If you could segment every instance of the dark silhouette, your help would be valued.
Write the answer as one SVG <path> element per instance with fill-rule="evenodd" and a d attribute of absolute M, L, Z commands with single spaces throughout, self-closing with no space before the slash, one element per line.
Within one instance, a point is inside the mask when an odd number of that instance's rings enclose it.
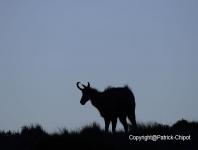
<path fill-rule="evenodd" d="M 112 132 L 114 133 L 116 128 L 117 120 L 118 117 L 120 121 L 124 127 L 125 132 L 128 132 L 128 125 L 126 120 L 128 116 L 128 118 L 134 127 L 136 128 L 135 108 L 135 98 L 133 93 L 129 88 L 128 86 L 114 88 L 116 87 L 110 87 L 101 92 L 91 87 L 89 81 L 87 86 L 86 86 L 82 84 L 82 87 L 79 86 L 80 82 L 77 82 L 76 84 L 78 88 L 82 91 L 82 97 L 80 102 L 83 106 L 89 99 L 91 101 L 92 105 L 94 105 L 99 111 L 105 122 L 105 131 L 107 132 L 111 121 L 112 125 Z"/>
<path fill-rule="evenodd" d="M 198 144 L 198 122 L 190 122 L 186 120 L 181 120 L 170 126 L 157 123 L 146 123 L 138 124 L 136 130 L 133 130 L 127 134 L 121 131 L 114 133 L 116 134 L 107 133 L 102 130 L 98 124 L 94 123 L 80 128 L 80 130 L 71 130 L 69 131 L 65 128 L 64 128 L 58 132 L 51 133 L 47 133 L 40 125 L 24 126 L 21 131 L 13 132 L 15 131 L 0 131 L 0 150 L 42 150 L 46 149 L 50 150 L 65 149 L 71 149 L 100 150 L 105 150 L 103 149 L 112 150 L 117 150 L 121 149 L 125 150 L 146 149 L 159 149 L 166 150 L 166 149 L 197 150 Z M 154 135 L 162 135 L 160 136 L 169 135 L 175 136 L 177 135 L 190 136 L 190 140 L 161 140 L 159 139 L 155 141 L 155 139 L 137 141 L 135 140 L 130 140 L 129 135 L 137 136 Z"/>

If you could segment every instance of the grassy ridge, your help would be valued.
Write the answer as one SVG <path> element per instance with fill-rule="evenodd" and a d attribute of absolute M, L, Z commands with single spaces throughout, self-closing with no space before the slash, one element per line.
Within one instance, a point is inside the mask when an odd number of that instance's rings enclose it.
<path fill-rule="evenodd" d="M 20 132 L 8 132 L 0 131 L 0 149 L 13 150 L 32 150 L 37 149 L 41 150 L 46 149 L 50 150 L 59 149 L 75 149 L 79 148 L 84 149 L 123 149 L 143 149 L 147 148 L 158 149 L 174 149 L 198 149 L 198 122 L 189 122 L 185 120 L 181 120 L 170 126 L 156 123 L 150 124 L 139 124 L 137 130 L 132 130 L 127 134 L 121 131 L 114 134 L 110 133 L 105 133 L 96 123 L 83 127 L 78 131 L 70 131 L 70 133 L 67 129 L 63 129 L 58 133 L 48 134 L 41 126 L 37 125 L 28 126 L 24 126 Z M 144 140 L 140 141 L 130 140 L 129 135 L 137 136 L 148 135 L 174 135 L 186 135 L 184 136 L 190 135 L 191 140 L 181 141 L 183 140 L 160 140 L 154 141 L 147 139 L 147 141 Z"/>

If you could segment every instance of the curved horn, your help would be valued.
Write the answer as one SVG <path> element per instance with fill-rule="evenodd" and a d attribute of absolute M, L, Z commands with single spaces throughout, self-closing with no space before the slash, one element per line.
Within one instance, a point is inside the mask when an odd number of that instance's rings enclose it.
<path fill-rule="evenodd" d="M 82 91 L 84 89 L 79 86 L 79 84 L 80 82 L 77 82 L 76 85 L 78 89 Z"/>
<path fill-rule="evenodd" d="M 89 81 L 87 87 L 90 87 L 90 84 Z"/>

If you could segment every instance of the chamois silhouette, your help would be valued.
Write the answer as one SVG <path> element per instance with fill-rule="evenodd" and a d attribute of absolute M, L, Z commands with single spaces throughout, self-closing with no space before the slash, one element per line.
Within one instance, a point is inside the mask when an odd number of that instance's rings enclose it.
<path fill-rule="evenodd" d="M 105 123 L 105 131 L 108 132 L 109 126 L 111 122 L 112 124 L 112 132 L 114 133 L 116 128 L 117 120 L 118 117 L 119 119 L 122 124 L 124 128 L 125 132 L 128 132 L 128 125 L 126 120 L 128 116 L 128 118 L 134 127 L 136 128 L 135 107 L 135 98 L 133 93 L 129 88 L 128 86 L 122 87 L 111 87 L 107 88 L 102 92 L 101 92 L 96 89 L 91 87 L 89 81 L 87 86 L 86 86 L 82 83 L 80 88 L 80 82 L 77 82 L 76 85 L 78 89 L 82 91 L 82 95 L 80 103 L 83 105 L 89 100 L 91 101 L 92 105 L 96 107 L 104 119 Z"/>

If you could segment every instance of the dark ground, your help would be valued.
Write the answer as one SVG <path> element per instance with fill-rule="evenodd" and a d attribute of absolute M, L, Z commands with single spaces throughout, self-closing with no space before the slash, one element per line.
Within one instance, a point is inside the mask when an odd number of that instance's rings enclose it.
<path fill-rule="evenodd" d="M 139 124 L 137 129 L 135 131 L 131 129 L 131 131 L 126 135 L 122 130 L 114 134 L 110 133 L 105 133 L 96 123 L 83 127 L 78 131 L 70 131 L 70 132 L 66 129 L 62 129 L 60 133 L 49 134 L 43 130 L 41 126 L 37 125 L 27 126 L 22 127 L 21 131 L 16 133 L 8 131 L 9 132 L 0 131 L 0 150 L 33 150 L 37 149 L 41 150 L 45 149 L 50 150 L 83 149 L 87 150 L 89 149 L 94 150 L 101 149 L 99 150 L 107 149 L 109 150 L 114 149 L 118 150 L 130 149 L 134 150 L 135 149 L 183 149 L 188 150 L 193 149 L 198 150 L 198 122 L 189 122 L 185 120 L 181 120 L 170 126 L 156 123 L 148 124 Z M 145 140 L 140 141 L 130 140 L 129 135 L 133 136 L 152 135 L 161 135 L 159 136 L 168 135 L 174 137 L 178 135 L 190 136 L 190 140 L 183 141 L 183 140 L 160 140 L 154 141 L 150 140 L 144 141 Z"/>

